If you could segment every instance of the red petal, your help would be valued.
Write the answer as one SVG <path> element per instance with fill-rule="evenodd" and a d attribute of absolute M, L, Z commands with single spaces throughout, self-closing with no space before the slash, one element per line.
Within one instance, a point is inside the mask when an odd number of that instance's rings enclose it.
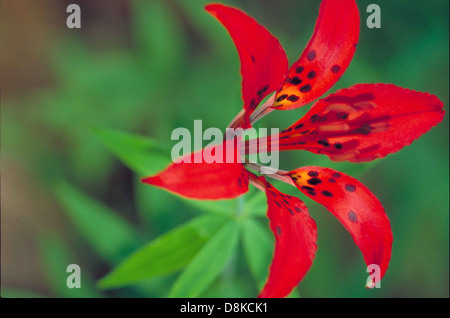
<path fill-rule="evenodd" d="M 270 220 L 270 227 L 275 236 L 276 242 L 274 256 L 270 269 L 269 277 L 259 297 L 269 298 L 279 298 L 287 296 L 292 290 L 303 278 L 311 266 L 316 252 L 317 230 L 315 222 L 309 215 L 308 209 L 300 199 L 280 192 L 264 180 L 263 176 L 258 179 L 265 184 L 265 189 L 267 196 L 268 208 L 267 215 Z"/>
<path fill-rule="evenodd" d="M 233 141 L 226 141 L 228 142 L 215 147 L 216 155 L 222 158 L 222 163 L 216 162 L 208 163 L 203 160 L 195 164 L 196 158 L 202 158 L 207 149 L 209 154 L 212 147 L 208 147 L 200 151 L 193 153 L 182 158 L 184 162 L 174 163 L 157 175 L 142 179 L 143 182 L 163 188 L 169 191 L 182 196 L 195 199 L 227 199 L 236 197 L 248 191 L 248 176 L 244 165 L 235 160 L 235 163 L 226 163 L 226 155 L 222 148 L 223 145 L 228 145 Z"/>
<path fill-rule="evenodd" d="M 318 98 L 334 85 L 344 72 L 350 63 L 355 51 L 359 36 L 359 14 L 357 6 L 354 0 L 323 0 L 321 6 L 313 35 L 298 61 L 293 64 L 289 71 L 288 79 L 282 88 L 277 94 L 274 108 L 285 110 L 300 107 Z"/>
<path fill-rule="evenodd" d="M 354 162 L 368 161 L 384 157 L 389 154 L 397 151 L 411 143 L 442 120 L 444 115 L 443 104 L 436 96 L 406 89 L 390 84 L 358 84 L 347 89 L 343 89 L 317 102 L 304 117 L 285 130 L 280 135 L 279 150 L 305 149 L 315 153 L 322 153 L 328 155 L 333 161 L 346 160 Z"/>
<path fill-rule="evenodd" d="M 391 255 L 392 243 L 393 239 L 389 220 L 379 200 L 362 184 L 354 178 L 332 169 L 311 166 L 297 169 L 288 173 L 291 177 L 299 190 L 315 201 L 323 205 L 342 223 L 352 236 L 356 244 L 360 249 L 367 265 L 376 264 L 380 267 L 380 279 L 382 278 L 388 267 Z"/>
<path fill-rule="evenodd" d="M 234 42 L 238 52 L 241 64 L 241 73 L 243 78 L 242 85 L 242 95 L 244 103 L 244 108 L 247 112 L 247 117 L 243 117 L 248 120 L 248 117 L 258 105 L 262 99 L 270 93 L 280 88 L 285 79 L 286 74 L 288 67 L 288 62 L 284 51 L 278 40 L 252 18 L 236 8 L 226 6 L 219 4 L 213 4 L 205 7 L 205 9 L 219 20 L 228 31 Z"/>

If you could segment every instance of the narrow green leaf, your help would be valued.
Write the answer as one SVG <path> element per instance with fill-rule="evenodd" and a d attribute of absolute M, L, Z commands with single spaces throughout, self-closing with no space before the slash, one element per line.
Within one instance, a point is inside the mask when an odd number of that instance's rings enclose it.
<path fill-rule="evenodd" d="M 274 239 L 269 230 L 269 227 L 262 226 L 260 222 L 248 218 L 243 224 L 244 233 L 243 234 L 243 247 L 250 270 L 256 282 L 259 289 L 263 286 L 267 278 L 270 264 L 273 257 L 274 245 Z"/>
<path fill-rule="evenodd" d="M 253 189 L 253 188 L 249 191 L 253 191 L 254 193 L 253 195 L 249 194 L 244 206 L 244 213 L 245 215 L 258 217 L 267 218 L 266 216 L 267 210 L 267 201 L 266 194 L 260 191 L 261 190 Z"/>
<path fill-rule="evenodd" d="M 234 215 L 232 214 L 236 209 L 237 204 L 236 199 L 218 200 L 202 200 L 188 199 L 181 197 L 180 198 L 187 204 L 191 206 L 195 209 L 198 209 L 204 212 L 226 216 Z"/>
<path fill-rule="evenodd" d="M 142 241 L 137 231 L 114 211 L 98 202 L 90 198 L 82 192 L 75 188 L 65 182 L 59 182 L 55 188 L 56 195 L 65 211 L 72 223 L 91 246 L 104 258 L 112 263 L 116 263 L 126 255 L 138 247 Z"/>
<path fill-rule="evenodd" d="M 39 238 L 39 246 L 42 263 L 43 268 L 51 289 L 56 296 L 67 298 L 84 298 L 103 297 L 93 286 L 92 280 L 83 265 L 72 253 L 69 248 L 69 247 L 64 244 L 59 236 L 46 234 L 46 235 Z M 69 264 L 76 264 L 80 266 L 80 270 L 81 288 L 69 288 L 67 285 L 67 279 L 71 273 L 66 272 Z"/>
<path fill-rule="evenodd" d="M 237 245 L 239 236 L 239 225 L 234 222 L 229 222 L 223 226 L 209 241 L 192 260 L 177 280 L 169 294 L 169 297 L 198 297 L 214 280 L 223 270 Z"/>
<path fill-rule="evenodd" d="M 224 221 L 224 218 L 212 216 L 202 216 L 176 228 L 161 236 L 135 252 L 110 273 L 99 281 L 98 285 L 102 288 L 106 288 L 119 287 L 132 284 L 147 279 L 157 276 L 171 273 L 187 265 L 195 255 L 215 232 Z"/>
<path fill-rule="evenodd" d="M 95 132 L 101 142 L 125 165 L 139 174 L 144 177 L 154 174 L 164 169 L 170 162 L 170 151 L 156 141 L 140 135 L 133 134 L 112 130 L 100 129 L 96 129 Z"/>

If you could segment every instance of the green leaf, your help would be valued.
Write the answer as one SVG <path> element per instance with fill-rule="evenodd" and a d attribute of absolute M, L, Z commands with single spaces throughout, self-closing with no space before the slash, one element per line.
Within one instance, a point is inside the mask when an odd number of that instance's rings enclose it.
<path fill-rule="evenodd" d="M 213 200 L 202 200 L 188 199 L 183 197 L 177 196 L 181 199 L 187 204 L 191 206 L 195 209 L 198 209 L 208 213 L 221 215 L 225 216 L 229 216 L 234 214 L 236 210 L 237 204 L 237 199 Z"/>
<path fill-rule="evenodd" d="M 101 142 L 125 165 L 136 172 L 143 177 L 154 174 L 164 169 L 170 162 L 170 154 L 169 150 L 156 141 L 143 136 L 113 130 L 97 129 L 95 132 Z"/>
<path fill-rule="evenodd" d="M 171 273 L 182 268 L 187 265 L 199 250 L 204 246 L 207 241 L 224 221 L 222 218 L 211 216 L 203 216 L 195 219 L 166 233 L 135 252 L 110 273 L 99 281 L 99 287 L 104 288 L 120 287 L 157 276 Z"/>
<path fill-rule="evenodd" d="M 56 195 L 65 211 L 72 223 L 91 246 L 104 258 L 112 263 L 116 263 L 126 255 L 139 246 L 142 241 L 137 231 L 114 211 L 98 202 L 90 198 L 80 191 L 65 182 L 59 182 L 55 188 Z"/>
<path fill-rule="evenodd" d="M 94 289 L 93 284 L 88 272 L 80 261 L 72 253 L 68 247 L 64 244 L 59 236 L 46 234 L 46 235 L 39 238 L 39 247 L 42 260 L 42 265 L 50 287 L 54 294 L 59 297 L 70 298 L 82 298 L 103 297 L 100 293 Z M 67 285 L 67 279 L 71 273 L 66 272 L 69 264 L 76 264 L 80 266 L 81 273 L 80 277 L 81 281 L 81 288 L 69 288 Z"/>
<path fill-rule="evenodd" d="M 247 195 L 248 198 L 244 206 L 244 212 L 243 212 L 245 215 L 258 217 L 267 218 L 266 214 L 267 212 L 267 198 L 265 193 L 260 191 L 261 190 L 253 189 L 253 187 L 249 190 L 254 193 L 253 194 L 252 196 L 251 194 Z"/>
<path fill-rule="evenodd" d="M 267 227 L 262 226 L 260 222 L 247 218 L 243 224 L 244 233 L 243 234 L 243 247 L 250 270 L 257 284 L 258 288 L 261 288 L 264 284 L 268 276 L 268 271 L 274 252 L 274 239 Z"/>
<path fill-rule="evenodd" d="M 223 226 L 209 241 L 192 260 L 177 280 L 169 293 L 169 297 L 198 297 L 214 280 L 224 269 L 237 246 L 239 235 L 239 224 L 231 221 Z"/>

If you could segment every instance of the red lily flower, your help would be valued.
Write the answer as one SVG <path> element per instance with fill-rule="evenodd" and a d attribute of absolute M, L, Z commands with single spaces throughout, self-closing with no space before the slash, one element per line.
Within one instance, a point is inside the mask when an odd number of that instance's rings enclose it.
<path fill-rule="evenodd" d="M 314 33 L 301 57 L 288 69 L 286 56 L 278 40 L 254 20 L 238 9 L 218 4 L 208 5 L 205 9 L 217 18 L 229 32 L 237 48 L 241 62 L 243 110 L 231 123 L 231 127 L 249 128 L 258 119 L 274 110 L 287 110 L 305 105 L 325 93 L 341 76 L 351 61 L 359 36 L 359 15 L 355 0 L 323 0 Z M 332 160 L 346 160 L 354 162 L 369 161 L 397 151 L 409 144 L 441 121 L 444 115 L 443 104 L 436 96 L 402 88 L 389 84 L 358 84 L 347 89 L 343 89 L 315 103 L 305 116 L 279 134 L 278 143 L 279 150 L 303 149 L 316 153 L 328 155 Z M 300 282 L 312 264 L 315 255 L 317 234 L 316 226 L 303 202 L 298 198 L 279 192 L 263 176 L 259 177 L 247 168 L 258 171 L 261 166 L 250 163 L 181 163 L 171 164 L 165 171 L 142 180 L 188 198 L 212 200 L 234 198 L 247 192 L 249 182 L 266 193 L 268 206 L 267 215 L 276 240 L 274 256 L 267 281 L 259 297 L 284 297 Z M 282 171 L 270 176 L 295 186 L 306 195 L 324 206 L 344 225 L 361 251 L 367 265 L 376 264 L 380 267 L 382 278 L 388 268 L 393 240 L 389 221 L 380 202 L 362 183 L 344 173 L 327 168 L 308 166 L 288 172 Z M 258 104 L 273 91 L 277 92 L 257 109 Z M 247 146 L 244 154 L 260 151 Z M 210 152 L 211 148 L 204 148 L 201 153 Z M 270 150 L 273 145 L 269 143 L 266 148 Z M 226 140 L 227 145 L 235 140 Z"/>

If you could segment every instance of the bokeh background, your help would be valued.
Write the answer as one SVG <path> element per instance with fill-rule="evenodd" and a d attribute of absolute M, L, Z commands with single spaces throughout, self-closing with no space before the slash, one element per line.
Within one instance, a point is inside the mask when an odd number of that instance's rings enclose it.
<path fill-rule="evenodd" d="M 134 250 L 209 209 L 140 183 L 141 175 L 120 162 L 100 140 L 97 129 L 111 129 L 147 136 L 171 148 L 170 134 L 175 127 L 193 128 L 193 119 L 203 119 L 203 127 L 225 127 L 241 107 L 239 61 L 231 40 L 221 25 L 202 9 L 207 1 L 160 0 L 130 1 L 1 0 L 1 219 L 1 284 L 3 297 L 166 297 L 180 270 L 121 288 L 101 289 L 96 283 Z M 449 297 L 449 130 L 447 114 L 443 122 L 402 151 L 369 164 L 334 163 L 323 157 L 297 151 L 281 154 L 281 169 L 288 170 L 304 165 L 325 165 L 357 177 L 373 191 L 383 204 L 391 222 L 394 238 L 391 264 L 380 289 L 367 291 L 364 286 L 367 275 L 361 254 L 343 227 L 323 207 L 306 200 L 318 228 L 318 253 L 311 269 L 292 297 Z M 447 0 L 419 1 L 378 1 L 357 0 L 361 16 L 361 37 L 354 59 L 345 74 L 330 92 L 358 83 L 389 83 L 437 95 L 444 102 L 447 113 L 449 102 L 449 21 Z M 319 1 L 304 0 L 288 1 L 222 1 L 245 10 L 279 38 L 292 64 L 298 58 L 312 33 L 319 6 Z M 245 247 L 239 244 L 224 269 L 198 296 L 211 297 L 255 297 L 259 291 L 246 261 Z M 305 113 L 308 107 L 285 112 L 274 112 L 260 122 L 257 127 L 286 127 Z M 72 290 L 65 286 L 67 264 L 78 263 L 82 270 L 82 288 Z M 382 29 L 369 29 L 365 26 L 366 8 L 372 2 L 381 6 Z M 68 29 L 66 8 L 72 2 L 81 6 L 81 29 Z M 267 220 L 259 217 L 258 221 L 268 233 Z M 294 195 L 302 195 L 277 183 L 278 187 Z"/>

